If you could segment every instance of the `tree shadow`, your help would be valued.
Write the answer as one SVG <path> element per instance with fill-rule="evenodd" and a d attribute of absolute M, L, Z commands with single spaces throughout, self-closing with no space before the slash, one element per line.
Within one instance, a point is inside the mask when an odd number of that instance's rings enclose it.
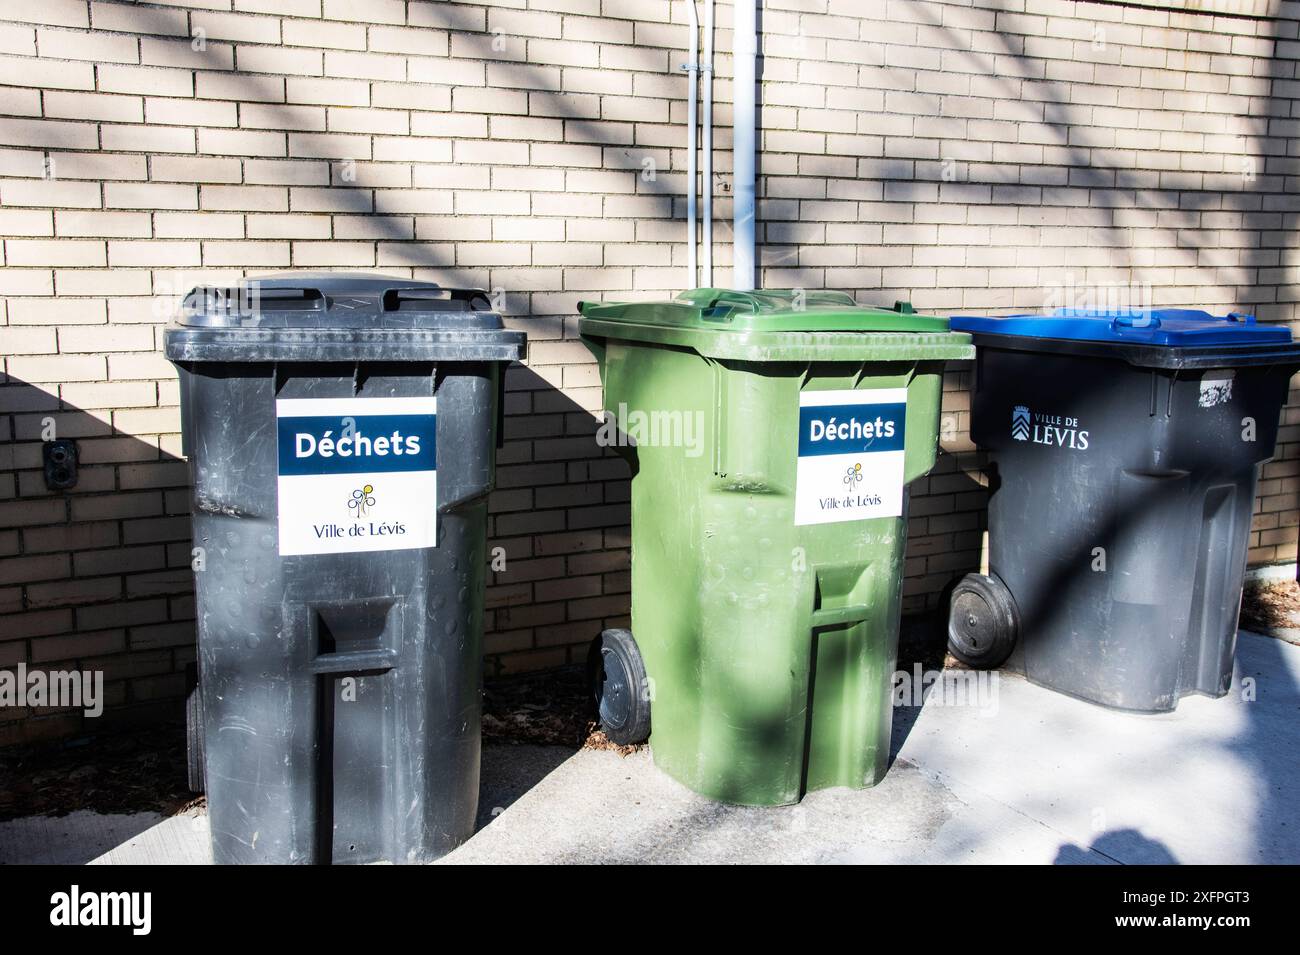
<path fill-rule="evenodd" d="M 1171 865 L 1178 864 L 1178 860 L 1162 841 L 1149 838 L 1131 827 L 1102 833 L 1086 848 L 1073 844 L 1061 845 L 1053 864 L 1060 865 L 1096 864 L 1101 863 Z"/>

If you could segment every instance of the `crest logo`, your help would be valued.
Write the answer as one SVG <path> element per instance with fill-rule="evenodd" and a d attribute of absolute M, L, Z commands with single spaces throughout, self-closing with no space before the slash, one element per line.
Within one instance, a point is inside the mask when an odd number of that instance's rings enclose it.
<path fill-rule="evenodd" d="M 1028 440 L 1030 433 L 1030 424 L 1031 418 L 1029 409 L 1024 406 L 1016 406 L 1013 410 L 1011 432 L 1013 439 L 1020 441 Z"/>

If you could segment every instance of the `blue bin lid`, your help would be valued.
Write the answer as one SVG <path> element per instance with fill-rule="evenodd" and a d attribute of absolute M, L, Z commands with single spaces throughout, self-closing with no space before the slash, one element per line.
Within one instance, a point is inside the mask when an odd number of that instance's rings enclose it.
<path fill-rule="evenodd" d="M 955 316 L 950 319 L 951 330 L 1028 338 L 1176 347 L 1224 345 L 1258 345 L 1291 342 L 1292 336 L 1288 325 L 1258 325 L 1254 316 L 1234 312 L 1222 317 L 1194 309 L 1106 310 L 1059 308 L 1047 314 L 1026 314 L 1003 316 Z"/>

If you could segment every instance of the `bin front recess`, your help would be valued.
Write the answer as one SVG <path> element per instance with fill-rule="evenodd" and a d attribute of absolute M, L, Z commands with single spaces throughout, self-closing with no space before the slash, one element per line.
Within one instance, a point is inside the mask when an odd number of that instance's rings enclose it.
<path fill-rule="evenodd" d="M 1189 692 L 1219 697 L 1229 691 L 1252 512 L 1260 466 L 1272 456 L 1290 377 L 1300 365 L 1300 348 L 1284 325 L 1263 325 L 1246 315 L 1219 317 L 1193 310 L 1097 312 L 1063 309 L 1049 316 L 953 317 L 952 326 L 973 332 L 978 352 L 972 410 L 972 438 L 990 453 L 989 563 L 994 591 L 1010 594 L 1018 621 L 1019 641 L 1008 663 L 1036 683 L 1096 703 L 1135 711 L 1168 711 Z M 949 636 L 978 644 L 984 632 L 998 628 L 999 609 L 954 600 Z"/>
<path fill-rule="evenodd" d="M 178 322 L 166 330 L 166 354 L 179 370 L 184 448 L 191 469 L 204 768 L 214 856 L 218 863 L 425 862 L 445 853 L 471 834 L 476 810 L 480 753 L 481 635 L 487 493 L 492 486 L 502 364 L 522 356 L 524 334 L 505 330 L 483 294 L 379 275 L 291 274 L 248 281 L 232 289 L 197 288 L 186 297 Z"/>
<path fill-rule="evenodd" d="M 789 291 L 737 292 L 701 288 L 665 302 L 581 305 L 580 335 L 600 361 L 606 413 L 615 417 L 628 440 L 619 440 L 632 465 L 632 628 L 648 678 L 652 754 L 658 767 L 699 793 L 736 804 L 769 805 L 796 803 L 806 791 L 833 786 L 866 787 L 881 779 L 887 764 L 909 481 L 927 472 L 935 459 L 944 362 L 974 356 L 968 336 L 949 333 L 946 319 L 918 316 L 904 303 L 894 311 L 859 307 L 845 293 Z"/>

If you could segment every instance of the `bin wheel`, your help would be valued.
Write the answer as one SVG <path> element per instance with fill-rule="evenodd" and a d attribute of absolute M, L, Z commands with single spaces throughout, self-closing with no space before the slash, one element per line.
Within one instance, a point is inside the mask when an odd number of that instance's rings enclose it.
<path fill-rule="evenodd" d="M 203 716 L 201 690 L 200 686 L 195 686 L 186 697 L 186 744 L 188 787 L 192 793 L 203 793 L 205 789 Z"/>
<path fill-rule="evenodd" d="M 639 744 L 647 740 L 650 733 L 650 702 L 647 690 L 649 685 L 643 660 L 631 632 L 625 629 L 609 629 L 592 642 L 588 657 L 588 675 L 593 699 L 602 729 L 610 740 L 619 745 Z"/>
<path fill-rule="evenodd" d="M 998 668 L 1010 655 L 1017 640 L 1019 628 L 1018 614 L 1012 595 L 1006 586 L 995 577 L 972 573 L 960 579 L 952 589 L 948 605 L 948 650 L 960 661 L 970 667 L 982 670 Z"/>

